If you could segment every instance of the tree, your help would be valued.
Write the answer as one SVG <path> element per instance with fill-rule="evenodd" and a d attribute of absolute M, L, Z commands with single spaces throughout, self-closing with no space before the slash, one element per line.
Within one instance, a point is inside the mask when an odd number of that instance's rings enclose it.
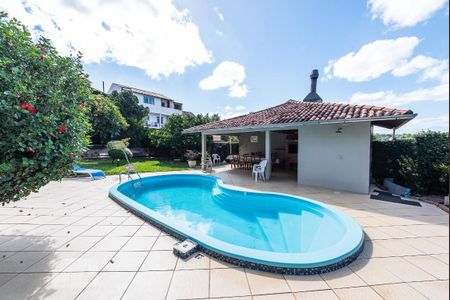
<path fill-rule="evenodd" d="M 129 125 L 126 130 L 122 130 L 121 137 L 125 138 L 126 137 L 130 137 L 130 143 L 135 146 L 141 146 L 146 137 L 148 133 L 148 129 L 145 125 L 149 112 L 148 108 L 144 107 L 140 105 L 137 97 L 128 91 L 124 91 L 120 93 L 115 91 L 111 94 L 111 98 L 114 102 L 119 108 L 121 113 L 126 120 Z"/>
<path fill-rule="evenodd" d="M 221 120 L 217 114 L 210 115 L 206 114 L 204 115 L 200 114 L 195 116 L 171 115 L 168 119 L 163 128 L 158 130 L 151 130 L 149 136 L 150 142 L 153 147 L 158 148 L 160 153 L 165 153 L 172 157 L 177 158 L 181 158 L 187 149 L 200 151 L 201 147 L 201 133 L 189 134 L 182 134 L 183 130 L 191 127 L 217 121 Z"/>
<path fill-rule="evenodd" d="M 0 12 L 0 160 L 0 202 L 16 201 L 35 191 L 52 180 L 58 180 L 70 173 L 75 160 L 87 146 L 89 142 L 88 134 L 90 127 L 88 120 L 90 88 L 90 83 L 84 73 L 80 55 L 67 57 L 59 55 L 49 41 L 41 36 L 35 44 L 26 27 L 15 19 L 9 19 L 6 14 Z"/>
<path fill-rule="evenodd" d="M 128 124 L 126 120 L 122 115 L 119 109 L 113 100 L 111 100 L 108 96 L 100 94 L 93 95 L 91 97 L 91 109 L 90 120 L 92 127 L 91 141 L 96 144 L 106 144 L 110 140 L 119 137 L 121 133 L 128 128 Z"/>

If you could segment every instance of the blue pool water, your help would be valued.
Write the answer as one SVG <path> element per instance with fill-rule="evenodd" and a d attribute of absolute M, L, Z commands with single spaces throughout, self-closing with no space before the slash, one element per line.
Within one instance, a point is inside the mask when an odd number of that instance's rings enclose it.
<path fill-rule="evenodd" d="M 113 197 L 138 210 L 154 220 L 214 251 L 238 258 L 271 265 L 282 266 L 308 267 L 324 265 L 336 262 L 355 252 L 361 244 L 363 235 L 360 227 L 351 218 L 324 204 L 288 195 L 273 193 L 249 192 L 226 186 L 218 178 L 202 175 L 163 175 L 143 178 L 141 187 L 134 187 L 130 181 L 115 187 L 110 191 Z"/>

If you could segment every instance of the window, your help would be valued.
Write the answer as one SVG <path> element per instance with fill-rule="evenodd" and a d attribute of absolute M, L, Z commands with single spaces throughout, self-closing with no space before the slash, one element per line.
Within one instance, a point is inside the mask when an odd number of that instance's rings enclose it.
<path fill-rule="evenodd" d="M 161 104 L 162 107 L 166 107 L 166 103 L 162 101 Z"/>
<path fill-rule="evenodd" d="M 150 104 L 154 105 L 155 103 L 155 99 L 153 97 L 144 95 L 143 97 L 145 105 L 146 104 Z"/>
<path fill-rule="evenodd" d="M 157 122 L 159 125 L 160 121 L 160 117 L 159 116 L 155 117 L 157 118 Z"/>

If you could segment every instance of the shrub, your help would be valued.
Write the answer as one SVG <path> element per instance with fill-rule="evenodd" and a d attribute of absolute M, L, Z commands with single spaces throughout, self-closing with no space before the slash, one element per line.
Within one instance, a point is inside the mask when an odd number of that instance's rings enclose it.
<path fill-rule="evenodd" d="M 91 97 L 91 107 L 90 120 L 92 127 L 91 141 L 95 144 L 104 144 L 111 139 L 119 137 L 122 131 L 126 130 L 128 127 L 128 123 L 122 115 L 119 109 L 113 101 L 107 96 L 101 94 L 93 95 Z"/>
<path fill-rule="evenodd" d="M 396 183 L 412 188 L 413 192 L 417 194 L 434 194 L 447 195 L 449 190 L 448 175 L 448 161 L 449 157 L 448 138 L 448 133 L 425 131 L 414 135 L 412 139 L 407 140 L 385 141 L 375 141 L 372 145 L 372 173 L 373 177 L 378 183 L 382 183 L 383 179 L 387 177 L 392 177 Z"/>
<path fill-rule="evenodd" d="M 127 148 L 129 141 L 128 143 L 129 138 L 117 141 L 111 141 L 107 143 L 108 154 L 112 159 L 112 163 L 120 161 L 120 159 L 126 159 L 126 155 L 128 158 L 132 158 L 133 154 L 129 148 Z"/>
<path fill-rule="evenodd" d="M 89 140 L 88 132 L 90 128 L 88 119 L 90 84 L 83 71 L 80 55 L 68 57 L 60 56 L 48 40 L 41 37 L 34 43 L 27 29 L 17 20 L 7 18 L 6 14 L 0 12 L 0 154 L 0 202 L 16 201 L 35 191 L 52 180 L 58 180 L 70 173 L 76 160 L 87 147 Z"/>

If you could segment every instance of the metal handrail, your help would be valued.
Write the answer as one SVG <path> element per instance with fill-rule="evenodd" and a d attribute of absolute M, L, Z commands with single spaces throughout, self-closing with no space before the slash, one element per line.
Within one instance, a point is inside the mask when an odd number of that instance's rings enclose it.
<path fill-rule="evenodd" d="M 138 187 L 142 185 L 142 179 L 139 173 L 136 169 L 134 165 L 130 162 L 126 153 L 122 148 L 122 152 L 123 152 L 127 162 L 127 179 L 132 182 L 132 184 L 133 188 L 137 188 L 136 187 L 134 183 L 133 184 L 134 180 L 131 175 L 133 173 L 135 173 L 139 178 L 139 183 Z M 121 178 L 122 172 L 120 172 L 119 175 L 119 183 L 121 182 Z"/>

